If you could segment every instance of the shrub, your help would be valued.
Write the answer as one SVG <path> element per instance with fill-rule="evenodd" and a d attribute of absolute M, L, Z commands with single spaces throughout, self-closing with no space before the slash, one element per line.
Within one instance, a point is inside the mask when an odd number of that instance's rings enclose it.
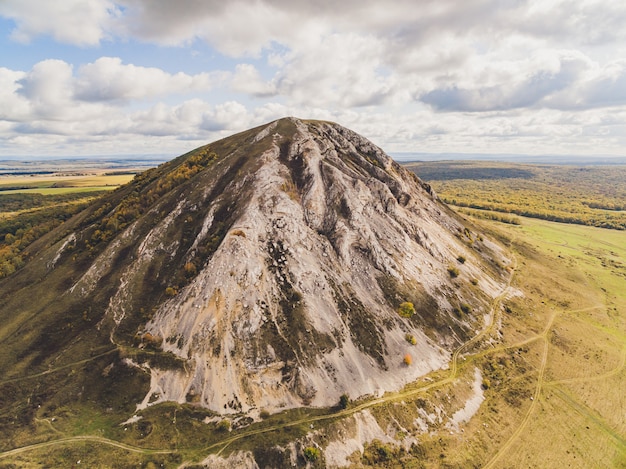
<path fill-rule="evenodd" d="M 404 357 L 403 362 L 406 366 L 410 366 L 412 363 L 412 357 L 411 355 L 407 353 Z"/>
<path fill-rule="evenodd" d="M 460 272 L 459 269 L 453 266 L 449 266 L 447 270 L 451 278 L 455 278 L 459 276 Z"/>
<path fill-rule="evenodd" d="M 189 261 L 191 262 L 187 262 L 184 266 L 184 271 L 186 276 L 188 277 L 192 277 L 196 275 L 197 271 L 196 265 L 193 262 Z"/>
<path fill-rule="evenodd" d="M 457 261 L 462 264 L 464 264 L 466 262 L 466 258 L 464 256 L 460 255 L 457 257 Z"/>
<path fill-rule="evenodd" d="M 369 465 L 378 466 L 394 458 L 394 452 L 392 448 L 387 445 L 383 444 L 380 440 L 376 439 L 371 442 L 371 443 L 364 451 L 362 457 L 363 461 Z"/>
<path fill-rule="evenodd" d="M 410 318 L 416 313 L 413 303 L 409 302 L 404 302 L 400 304 L 400 306 L 398 312 L 399 315 L 406 318 Z"/>
<path fill-rule="evenodd" d="M 310 446 L 311 447 L 306 447 L 304 450 L 304 458 L 308 461 L 314 461 L 320 458 L 320 451 L 318 448 Z"/>
<path fill-rule="evenodd" d="M 350 400 L 349 396 L 346 394 L 342 394 L 340 397 L 339 402 L 339 406 L 341 409 L 345 409 L 349 406 Z"/>
<path fill-rule="evenodd" d="M 461 311 L 466 314 L 469 314 L 472 310 L 471 306 L 466 303 L 461 303 L 460 306 Z"/>
<path fill-rule="evenodd" d="M 230 431 L 231 425 L 230 421 L 226 419 L 222 420 L 217 424 L 217 425 L 216 429 L 221 432 L 225 432 Z"/>
<path fill-rule="evenodd" d="M 172 297 L 176 295 L 178 293 L 176 288 L 172 287 L 167 287 L 165 290 L 166 297 L 167 296 Z"/>
<path fill-rule="evenodd" d="M 266 419 L 270 417 L 270 412 L 267 410 L 263 409 L 263 411 L 262 409 L 259 415 L 261 417 L 259 418 Z"/>
<path fill-rule="evenodd" d="M 142 337 L 142 342 L 148 347 L 150 347 L 154 349 L 159 349 L 163 341 L 162 337 L 161 337 L 157 335 L 152 335 L 151 333 L 147 332 Z"/>
<path fill-rule="evenodd" d="M 416 345 L 417 344 L 417 340 L 415 336 L 407 333 L 405 336 L 405 340 L 412 345 Z"/>

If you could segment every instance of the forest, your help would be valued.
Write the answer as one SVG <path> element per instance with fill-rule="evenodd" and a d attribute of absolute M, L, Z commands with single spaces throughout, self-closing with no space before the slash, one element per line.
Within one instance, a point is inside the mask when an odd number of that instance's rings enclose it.
<path fill-rule="evenodd" d="M 481 214 L 483 218 L 498 219 L 494 212 L 505 215 L 501 221 L 516 222 L 511 214 L 557 222 L 577 224 L 620 230 L 626 229 L 626 165 L 539 165 L 473 161 L 439 161 L 441 162 L 406 163 L 407 167 L 432 186 L 442 201 L 457 207 L 471 208 L 472 215 L 481 216 L 480 210 L 489 212 Z"/>

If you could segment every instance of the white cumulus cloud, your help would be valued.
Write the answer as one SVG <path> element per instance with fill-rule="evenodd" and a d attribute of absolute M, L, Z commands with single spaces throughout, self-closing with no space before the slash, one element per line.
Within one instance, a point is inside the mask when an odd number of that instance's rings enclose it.
<path fill-rule="evenodd" d="M 113 23 L 119 13 L 117 6 L 112 0 L 59 0 L 51 1 L 29 0 L 1 0 L 0 5 L 0 15 L 14 20 L 16 25 L 11 35 L 14 40 L 26 43 L 41 35 L 49 35 L 59 42 L 81 45 L 96 45 L 106 36 L 108 31 L 113 27 Z"/>
<path fill-rule="evenodd" d="M 92 63 L 81 66 L 79 70 L 75 85 L 77 98 L 86 101 L 108 101 L 142 99 L 174 93 L 188 93 L 198 91 L 208 91 L 219 78 L 218 74 L 203 73 L 192 76 L 182 72 L 171 74 L 167 73 L 160 69 L 152 67 L 142 67 L 131 64 L 123 64 L 120 58 L 114 57 L 102 57 Z"/>

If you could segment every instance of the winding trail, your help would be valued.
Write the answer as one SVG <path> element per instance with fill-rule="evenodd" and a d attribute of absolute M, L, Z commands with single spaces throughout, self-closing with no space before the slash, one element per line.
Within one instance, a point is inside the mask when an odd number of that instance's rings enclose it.
<path fill-rule="evenodd" d="M 53 446 L 83 442 L 98 443 L 122 449 L 131 452 L 145 454 L 170 454 L 176 452 L 173 450 L 147 449 L 133 446 L 122 443 L 102 437 L 86 435 L 81 436 L 67 437 L 30 445 L 18 448 L 0 453 L 0 459 L 21 454 L 30 451 Z"/>
<path fill-rule="evenodd" d="M 3 384 L 21 381 L 44 376 L 50 374 L 57 372 L 61 370 L 73 367 L 79 365 L 84 364 L 117 351 L 118 349 L 117 347 L 101 353 L 84 359 L 69 363 L 37 373 L 29 375 L 0 380 L 0 385 Z"/>
<path fill-rule="evenodd" d="M 537 381 L 530 405 L 522 420 L 514 432 L 499 450 L 496 454 L 484 467 L 484 469 L 492 468 L 503 455 L 508 452 L 510 448 L 524 430 L 529 421 L 540 398 L 544 382 L 544 376 L 547 363 L 549 348 L 549 339 L 548 335 L 554 321 L 558 313 L 554 312 L 550 318 L 544 330 L 540 336 L 544 343 L 543 351 L 539 368 Z"/>

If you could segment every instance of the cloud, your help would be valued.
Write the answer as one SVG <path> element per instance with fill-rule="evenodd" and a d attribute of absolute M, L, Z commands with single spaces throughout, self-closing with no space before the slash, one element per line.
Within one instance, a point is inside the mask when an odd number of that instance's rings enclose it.
<path fill-rule="evenodd" d="M 156 98 L 169 97 L 173 94 L 201 93 L 208 91 L 214 83 L 222 79 L 223 72 L 188 75 L 183 73 L 169 74 L 157 68 L 148 68 L 122 64 L 119 58 L 105 57 L 80 67 L 76 75 L 72 65 L 60 60 L 46 60 L 36 63 L 30 71 L 24 72 L 0 68 L 0 120 L 14 124 L 11 131 L 21 134 L 55 134 L 68 136 L 77 135 L 81 136 L 124 133 L 130 130 L 140 135 L 148 128 L 135 125 L 134 118 L 153 119 L 157 126 L 163 128 L 163 123 L 173 123 L 167 128 L 171 135 L 175 135 L 183 130 L 193 132 L 192 126 L 198 129 L 209 105 L 198 99 L 187 100 L 179 106 L 169 107 L 162 104 L 153 104 Z M 143 103 L 152 107 L 143 114 L 133 114 L 130 103 Z M 146 133 L 153 136 L 156 131 L 152 128 Z"/>
<path fill-rule="evenodd" d="M 626 3 L 609 0 L 434 0 L 381 2 L 377 0 L 311 1 L 297 0 L 54 0 L 0 0 L 0 15 L 15 22 L 10 38 L 25 43 L 40 37 L 89 49 L 82 56 L 97 53 L 99 44 L 109 51 L 123 43 L 125 56 L 72 61 L 70 47 L 59 48 L 65 60 L 43 60 L 22 71 L 0 68 L 0 140 L 14 146 L 49 144 L 86 146 L 96 141 L 99 148 L 116 148 L 108 139 L 121 142 L 119 148 L 172 149 L 181 144 L 199 144 L 286 115 L 334 120 L 365 134 L 388 150 L 447 151 L 537 151 L 555 147 L 592 152 L 604 134 L 607 151 L 623 152 L 624 125 L 606 119 L 606 107 L 622 118 L 626 110 L 626 28 Z M 131 58 L 139 43 L 169 46 L 158 51 L 178 56 L 163 68 L 140 66 Z M 183 69 L 191 48 L 198 52 L 191 71 Z M 181 67 L 179 74 L 170 72 L 174 66 Z"/>
<path fill-rule="evenodd" d="M 507 17 L 503 26 L 513 28 L 530 36 L 540 37 L 569 44 L 589 45 L 598 46 L 624 40 L 626 36 L 626 32 L 623 27 L 626 22 L 626 3 L 619 1 L 591 0 L 582 1 L 576 0 L 559 0 L 555 1 L 535 1 L 516 8 L 517 14 Z"/>
<path fill-rule="evenodd" d="M 571 87 L 546 99 L 545 105 L 564 110 L 574 110 L 626 106 L 626 60 L 619 60 L 609 63 L 602 67 L 596 65 L 588 71 L 585 77 L 577 82 Z"/>
<path fill-rule="evenodd" d="M 20 71 L 15 71 L 5 68 L 0 67 L 0 121 L 19 121 L 24 119 L 27 115 L 29 111 L 27 101 L 18 94 L 18 91 L 21 87 L 20 82 L 27 74 Z"/>
<path fill-rule="evenodd" d="M 230 83 L 231 88 L 235 91 L 251 95 L 257 97 L 269 97 L 277 95 L 277 91 L 275 83 L 264 81 L 256 67 L 250 64 L 238 64 L 235 69 L 235 72 Z"/>
<path fill-rule="evenodd" d="M 172 75 L 157 68 L 140 67 L 130 64 L 124 65 L 119 57 L 102 57 L 92 63 L 81 66 L 79 70 L 76 82 L 76 97 L 81 100 L 90 101 L 125 101 L 149 98 L 175 93 L 190 93 L 196 91 L 209 91 L 219 79 L 220 73 L 203 73 L 191 76 L 181 72 Z"/>
<path fill-rule="evenodd" d="M 28 99 L 31 103 L 38 104 L 45 106 L 50 106 L 64 102 L 71 98 L 72 92 L 72 66 L 64 61 L 52 59 L 48 59 L 38 63 L 18 82 L 21 86 L 18 92 Z"/>
<path fill-rule="evenodd" d="M 96 45 L 104 38 L 111 27 L 113 22 L 120 12 L 112 0 L 60 0 L 50 1 L 30 0 L 3 0 L 0 4 L 0 15 L 14 20 L 16 25 L 11 34 L 12 39 L 24 43 L 28 43 L 38 36 L 49 35 L 59 42 L 80 45 Z"/>
<path fill-rule="evenodd" d="M 285 58 L 286 64 L 278 74 L 276 81 L 278 92 L 286 97 L 294 105 L 317 107 L 345 108 L 381 105 L 394 95 L 394 74 L 387 69 L 383 57 L 383 47 L 377 39 L 370 36 L 362 36 L 354 34 L 334 34 L 323 38 L 319 42 L 295 53 L 290 54 Z"/>
<path fill-rule="evenodd" d="M 590 60 L 581 54 L 564 51 L 551 51 L 531 58 L 527 61 L 520 61 L 510 64 L 509 70 L 495 69 L 491 66 L 476 71 L 469 87 L 450 86 L 440 87 L 423 94 L 418 99 L 438 110 L 445 111 L 480 112 L 524 108 L 547 105 L 550 97 L 575 85 L 590 66 Z"/>

